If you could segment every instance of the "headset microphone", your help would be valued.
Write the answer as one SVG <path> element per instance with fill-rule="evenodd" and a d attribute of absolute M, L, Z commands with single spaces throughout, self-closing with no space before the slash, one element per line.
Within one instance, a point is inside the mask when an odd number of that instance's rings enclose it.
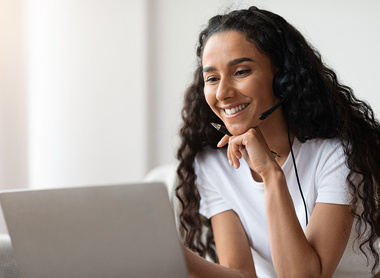
<path fill-rule="evenodd" d="M 272 114 L 280 105 L 284 102 L 285 98 L 282 98 L 278 103 L 271 108 L 261 114 L 260 114 L 259 118 L 260 120 L 264 120 Z"/>

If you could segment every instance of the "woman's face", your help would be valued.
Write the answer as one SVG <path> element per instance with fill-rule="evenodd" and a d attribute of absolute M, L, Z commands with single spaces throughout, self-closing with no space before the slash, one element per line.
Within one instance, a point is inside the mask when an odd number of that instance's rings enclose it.
<path fill-rule="evenodd" d="M 244 34 L 236 31 L 225 31 L 211 36 L 206 43 L 202 57 L 202 62 L 204 82 L 204 92 L 207 103 L 214 112 L 224 123 L 229 131 L 234 135 L 238 135 L 246 132 L 249 128 L 258 126 L 260 124 L 274 119 L 277 111 L 270 117 L 266 120 L 260 121 L 259 116 L 278 102 L 278 99 L 274 96 L 272 85 L 274 75 L 277 70 L 271 63 L 270 59 L 259 51 L 254 44 L 247 40 Z"/>

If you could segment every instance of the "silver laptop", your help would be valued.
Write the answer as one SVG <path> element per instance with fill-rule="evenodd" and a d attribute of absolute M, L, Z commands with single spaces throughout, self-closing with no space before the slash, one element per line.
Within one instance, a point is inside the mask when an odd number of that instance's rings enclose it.
<path fill-rule="evenodd" d="M 15 257 L 22 277 L 29 278 L 76 278 L 147 277 L 188 277 L 184 256 L 176 230 L 173 211 L 171 207 L 165 185 L 161 183 L 138 183 L 134 184 L 50 189 L 32 189 L 0 192 L 0 201 L 15 253 Z"/>

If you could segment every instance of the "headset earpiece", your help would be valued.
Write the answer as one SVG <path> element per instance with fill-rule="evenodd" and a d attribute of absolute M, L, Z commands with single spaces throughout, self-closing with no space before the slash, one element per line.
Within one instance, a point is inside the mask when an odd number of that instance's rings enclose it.
<path fill-rule="evenodd" d="M 274 94 L 279 100 L 279 102 L 275 105 L 260 115 L 259 118 L 260 120 L 264 120 L 268 117 L 281 105 L 282 105 L 285 100 L 287 96 L 287 94 L 286 87 L 289 82 L 290 76 L 288 72 L 286 71 L 281 71 L 277 73 L 276 73 L 273 79 L 273 90 Z"/>
<path fill-rule="evenodd" d="M 284 99 L 286 96 L 286 87 L 289 82 L 290 77 L 289 72 L 285 71 L 280 71 L 276 73 L 273 80 L 273 91 L 275 96 L 280 99 Z"/>

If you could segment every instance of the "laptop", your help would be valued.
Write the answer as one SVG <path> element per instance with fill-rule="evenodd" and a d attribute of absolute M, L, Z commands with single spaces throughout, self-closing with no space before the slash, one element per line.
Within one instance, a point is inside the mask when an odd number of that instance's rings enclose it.
<path fill-rule="evenodd" d="M 6 191 L 0 193 L 0 201 L 14 250 L 17 263 L 23 278 L 63 278 L 129 277 L 134 278 L 145 277 L 188 277 L 184 254 L 176 230 L 173 210 L 170 204 L 166 187 L 163 183 L 135 183 L 122 185 L 93 186 L 47 189 L 30 189 Z"/>

